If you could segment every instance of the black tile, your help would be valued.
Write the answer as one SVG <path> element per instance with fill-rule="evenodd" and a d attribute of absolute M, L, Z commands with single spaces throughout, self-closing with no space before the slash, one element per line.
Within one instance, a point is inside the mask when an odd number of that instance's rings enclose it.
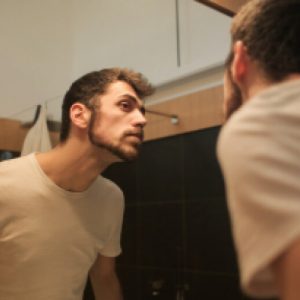
<path fill-rule="evenodd" d="M 181 265 L 182 245 L 182 207 L 180 204 L 167 203 L 163 204 L 158 204 L 139 207 L 138 219 L 139 227 L 139 237 L 138 242 L 140 261 L 139 259 L 139 264 L 143 266 L 170 267 L 177 268 L 180 263 Z"/>
<path fill-rule="evenodd" d="M 135 267 L 128 267 L 118 266 L 117 268 L 117 272 L 120 282 L 122 290 L 124 300 L 139 300 L 139 293 L 140 287 L 137 281 L 140 275 L 140 270 Z"/>
<path fill-rule="evenodd" d="M 137 265 L 137 238 L 138 230 L 137 232 L 138 227 L 137 220 L 137 206 L 126 206 L 125 208 L 123 224 L 121 238 L 122 253 L 117 259 L 117 264 L 128 266 Z"/>
<path fill-rule="evenodd" d="M 242 300 L 259 300 L 262 298 L 256 298 L 248 296 L 244 294 L 243 295 Z M 264 300 L 279 300 L 279 298 L 264 298 Z"/>
<path fill-rule="evenodd" d="M 224 198 L 203 198 L 196 202 L 186 202 L 186 216 L 185 220 L 186 224 L 185 229 L 186 256 L 186 267 L 193 270 L 210 271 L 216 271 L 232 273 L 238 274 L 237 267 L 236 256 L 233 244 L 229 218 Z"/>
<path fill-rule="evenodd" d="M 137 162 L 121 162 L 112 165 L 102 173 L 103 176 L 110 179 L 116 183 L 120 187 L 124 194 L 126 204 L 136 203 L 137 199 L 137 187 L 136 183 L 137 173 Z"/>
<path fill-rule="evenodd" d="M 185 196 L 186 199 L 197 199 L 203 197 L 219 197 L 225 195 L 223 177 L 221 171 L 216 155 L 216 144 L 219 131 L 219 127 L 214 127 L 184 135 L 184 174 Z"/>
<path fill-rule="evenodd" d="M 177 283 L 176 276 L 176 272 L 169 270 L 162 269 L 158 268 L 151 269 L 141 268 L 140 271 L 139 281 L 139 285 L 141 288 L 139 296 L 139 300 L 172 300 L 176 299 L 176 287 Z"/>
<path fill-rule="evenodd" d="M 181 201 L 183 190 L 182 186 L 183 182 L 182 155 L 182 136 L 169 138 L 156 141 L 148 142 L 143 146 L 138 164 L 138 189 L 139 201 L 143 203 L 147 202 L 174 201 Z"/>
<path fill-rule="evenodd" d="M 242 295 L 239 284 L 239 281 L 237 277 L 231 276 L 224 274 L 208 274 L 202 273 L 184 272 L 184 285 L 183 283 L 184 290 L 184 299 L 187 300 L 205 299 L 206 300 L 242 300 Z"/>

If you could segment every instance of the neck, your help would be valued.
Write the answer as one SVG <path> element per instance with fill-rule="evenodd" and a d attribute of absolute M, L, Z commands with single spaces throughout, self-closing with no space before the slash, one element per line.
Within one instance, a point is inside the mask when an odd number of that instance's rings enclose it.
<path fill-rule="evenodd" d="M 244 100 L 242 101 L 246 102 L 257 95 L 258 94 L 262 92 L 268 88 L 281 83 L 288 82 L 300 79 L 300 74 L 290 74 L 280 81 L 279 82 L 275 82 L 267 79 L 264 75 L 260 73 L 258 74 L 254 72 L 255 73 L 251 73 L 255 75 L 249 76 L 244 89 L 243 88 L 242 95 Z"/>
<path fill-rule="evenodd" d="M 70 138 L 65 142 L 60 144 L 50 151 L 45 153 L 41 153 L 37 154 L 37 159 L 42 169 L 51 180 L 63 189 L 76 192 L 80 192 L 86 190 L 98 176 L 102 172 L 111 164 L 114 162 L 113 156 L 109 154 L 106 150 L 96 148 L 87 143 Z"/>

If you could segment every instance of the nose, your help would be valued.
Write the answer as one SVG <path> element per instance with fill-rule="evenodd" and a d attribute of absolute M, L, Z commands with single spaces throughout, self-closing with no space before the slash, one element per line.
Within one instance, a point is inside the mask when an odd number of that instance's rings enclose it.
<path fill-rule="evenodd" d="M 143 127 L 147 124 L 147 120 L 144 113 L 141 110 L 137 109 L 135 115 L 134 122 L 135 120 L 135 125 L 137 125 Z"/>

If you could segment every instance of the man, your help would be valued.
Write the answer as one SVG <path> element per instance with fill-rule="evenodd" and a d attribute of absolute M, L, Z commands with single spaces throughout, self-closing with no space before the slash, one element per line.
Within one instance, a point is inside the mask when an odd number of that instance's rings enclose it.
<path fill-rule="evenodd" d="M 300 185 L 299 181 L 300 173 L 300 0 L 250 0 L 238 13 L 233 20 L 231 32 L 232 38 L 232 48 L 227 63 L 224 81 L 225 109 L 228 120 L 221 132 L 218 143 L 218 154 L 225 180 L 235 242 L 241 274 L 241 283 L 244 290 L 251 295 L 259 297 L 268 297 L 277 296 L 285 300 L 300 300 Z"/>
<path fill-rule="evenodd" d="M 0 271 L 0 300 L 81 300 L 87 277 L 89 273 L 97 300 L 118 300 L 122 299 L 120 286 L 115 272 L 114 259 L 120 252 L 120 236 L 123 212 L 123 197 L 121 192 L 113 183 L 99 175 L 109 165 L 120 160 L 132 160 L 137 157 L 143 138 L 143 129 L 146 123 L 144 114 L 145 110 L 141 99 L 154 91 L 141 74 L 125 69 L 113 68 L 87 74 L 73 83 L 64 97 L 61 136 L 61 140 L 57 147 L 46 153 L 35 153 L 0 164 Z"/>

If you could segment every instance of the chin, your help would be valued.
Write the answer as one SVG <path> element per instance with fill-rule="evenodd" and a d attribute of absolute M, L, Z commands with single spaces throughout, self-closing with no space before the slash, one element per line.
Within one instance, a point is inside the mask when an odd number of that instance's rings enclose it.
<path fill-rule="evenodd" d="M 133 161 L 137 158 L 139 154 L 139 150 L 135 147 L 131 146 L 125 146 L 121 147 L 108 147 L 107 150 L 111 153 L 114 158 L 115 163 L 116 162 L 125 161 Z"/>
<path fill-rule="evenodd" d="M 138 152 L 134 152 L 129 153 L 125 153 L 119 158 L 122 159 L 124 161 L 128 161 L 128 162 L 136 160 L 138 157 Z"/>
<path fill-rule="evenodd" d="M 125 161 L 133 161 L 137 159 L 139 155 L 139 150 L 135 148 L 131 147 L 129 148 L 131 149 L 120 149 L 119 156 L 119 158 Z"/>

